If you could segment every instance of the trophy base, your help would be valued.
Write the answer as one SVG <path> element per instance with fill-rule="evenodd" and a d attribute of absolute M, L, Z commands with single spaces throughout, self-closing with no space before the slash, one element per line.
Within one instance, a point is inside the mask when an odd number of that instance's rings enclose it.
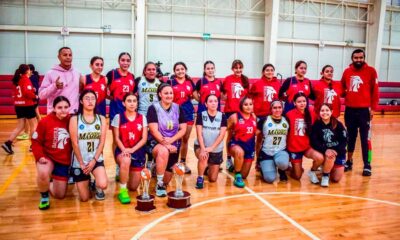
<path fill-rule="evenodd" d="M 150 195 L 150 198 L 148 199 L 142 199 L 142 195 L 140 195 L 136 197 L 137 201 L 137 205 L 135 208 L 135 210 L 143 212 L 150 212 L 156 209 L 156 208 L 154 205 L 154 195 Z"/>
<path fill-rule="evenodd" d="M 191 206 L 190 199 L 190 194 L 189 192 L 183 191 L 184 195 L 183 197 L 175 197 L 175 191 L 170 191 L 172 192 L 168 192 L 168 199 L 167 206 L 171 208 L 179 209 L 183 209 L 187 208 Z"/>

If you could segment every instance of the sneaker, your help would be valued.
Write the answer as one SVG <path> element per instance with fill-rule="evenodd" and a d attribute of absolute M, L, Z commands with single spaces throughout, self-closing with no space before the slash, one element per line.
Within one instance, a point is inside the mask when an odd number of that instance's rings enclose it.
<path fill-rule="evenodd" d="M 131 201 L 127 188 L 121 188 L 119 191 L 118 197 L 119 201 L 123 204 L 129 204 Z"/>
<path fill-rule="evenodd" d="M 73 177 L 72 176 L 68 178 L 68 185 L 74 184 L 75 183 Z"/>
<path fill-rule="evenodd" d="M 198 177 L 197 180 L 196 185 L 196 189 L 202 189 L 204 186 L 204 178 L 202 177 Z"/>
<path fill-rule="evenodd" d="M 162 184 L 161 187 L 158 183 L 156 186 L 156 196 L 159 197 L 166 197 L 167 194 L 165 184 Z"/>
<path fill-rule="evenodd" d="M 186 164 L 185 162 L 185 174 L 191 174 L 191 170 Z"/>
<path fill-rule="evenodd" d="M 233 166 L 233 163 L 231 158 L 227 158 L 226 163 L 226 168 L 229 172 L 230 170 Z"/>
<path fill-rule="evenodd" d="M 45 210 L 50 208 L 50 205 L 49 198 L 42 198 L 40 199 L 39 208 L 41 210 Z"/>
<path fill-rule="evenodd" d="M 19 140 L 29 140 L 29 135 L 27 133 L 23 133 L 23 134 L 17 136 L 16 139 Z"/>
<path fill-rule="evenodd" d="M 90 180 L 89 185 L 89 189 L 91 192 L 95 192 L 96 190 L 96 184 L 95 180 L 91 181 L 93 180 Z"/>
<path fill-rule="evenodd" d="M 318 178 L 315 171 L 310 170 L 308 173 L 308 175 L 310 179 L 311 183 L 315 184 L 319 183 L 319 179 Z"/>
<path fill-rule="evenodd" d="M 116 171 L 115 180 L 117 182 L 119 182 L 120 178 L 120 169 L 118 164 L 117 163 L 116 168 L 115 173 Z"/>
<path fill-rule="evenodd" d="M 353 162 L 353 160 L 351 159 L 349 160 L 348 160 L 345 162 L 344 169 L 345 172 L 350 171 L 352 170 Z"/>
<path fill-rule="evenodd" d="M 234 172 L 234 166 L 233 165 L 229 167 L 228 171 L 232 173 Z"/>
<path fill-rule="evenodd" d="M 9 154 L 13 154 L 14 152 L 12 148 L 12 143 L 9 141 L 6 142 L 2 144 L 2 148 Z"/>
<path fill-rule="evenodd" d="M 369 169 L 365 168 L 364 170 L 363 168 L 362 176 L 371 176 L 372 174 L 372 173 L 371 169 Z"/>
<path fill-rule="evenodd" d="M 329 185 L 329 176 L 322 176 L 321 181 L 321 187 L 328 187 Z"/>
<path fill-rule="evenodd" d="M 287 182 L 288 180 L 288 178 L 285 171 L 283 170 L 278 169 L 279 176 L 280 182 Z"/>
<path fill-rule="evenodd" d="M 239 188 L 243 188 L 245 187 L 245 183 L 244 182 L 241 174 L 239 173 L 238 172 L 235 176 L 234 183 L 235 186 Z"/>
<path fill-rule="evenodd" d="M 95 195 L 95 199 L 98 200 L 104 200 L 105 198 L 105 194 L 103 190 L 101 189 L 96 189 Z M 129 200 L 130 202 L 130 199 Z"/>

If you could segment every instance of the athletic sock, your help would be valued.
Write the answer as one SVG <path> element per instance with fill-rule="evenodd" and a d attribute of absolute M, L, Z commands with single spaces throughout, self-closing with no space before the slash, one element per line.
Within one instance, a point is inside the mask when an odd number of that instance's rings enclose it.
<path fill-rule="evenodd" d="M 127 188 L 127 184 L 126 183 L 124 184 L 120 183 L 120 189 L 122 189 Z"/>
<path fill-rule="evenodd" d="M 163 179 L 164 175 L 163 174 L 159 175 L 157 173 L 157 184 L 160 186 L 164 185 L 163 184 Z"/>
<path fill-rule="evenodd" d="M 203 179 L 204 177 L 204 175 L 198 175 L 198 177 Z"/>
<path fill-rule="evenodd" d="M 181 162 L 184 163 L 186 162 L 186 158 L 181 158 Z"/>
<path fill-rule="evenodd" d="M 322 175 L 325 177 L 329 177 L 330 175 L 330 173 L 323 173 Z"/>

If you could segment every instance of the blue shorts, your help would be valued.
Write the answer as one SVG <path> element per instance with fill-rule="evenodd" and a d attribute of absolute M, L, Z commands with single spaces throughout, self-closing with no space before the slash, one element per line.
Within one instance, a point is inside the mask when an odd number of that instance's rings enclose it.
<path fill-rule="evenodd" d="M 71 168 L 70 173 L 74 181 L 74 182 L 78 182 L 90 180 L 90 174 L 88 174 L 86 175 L 81 168 Z M 93 166 L 92 172 L 98 167 L 103 166 L 104 168 L 104 161 L 100 161 L 102 162 L 96 162 L 94 168 Z"/>
<path fill-rule="evenodd" d="M 290 159 L 291 162 L 296 163 L 302 163 L 302 159 L 304 155 L 305 151 L 303 152 L 292 152 L 288 151 Z"/>
<path fill-rule="evenodd" d="M 131 159 L 130 170 L 133 171 L 141 171 L 144 167 L 146 158 L 145 157 L 145 151 L 144 146 L 133 153 L 131 155 Z M 117 147 L 115 151 L 115 156 L 117 156 L 117 157 L 123 152 Z"/>
<path fill-rule="evenodd" d="M 336 156 L 335 162 L 334 163 L 335 167 L 340 167 L 344 166 L 344 165 L 346 161 L 346 156 L 344 155 L 340 155 L 342 156 Z"/>
<path fill-rule="evenodd" d="M 54 168 L 52 172 L 52 178 L 60 181 L 64 181 L 67 182 L 69 177 L 69 170 L 70 166 L 68 165 L 64 165 L 60 163 L 53 161 L 52 161 L 54 165 Z"/>
<path fill-rule="evenodd" d="M 234 146 L 234 145 L 238 145 L 239 146 L 243 149 L 244 153 L 244 159 L 245 161 L 254 160 L 255 152 L 255 142 L 253 141 L 245 142 L 239 141 L 232 139 L 231 140 L 229 143 L 229 146 L 230 148 Z"/>

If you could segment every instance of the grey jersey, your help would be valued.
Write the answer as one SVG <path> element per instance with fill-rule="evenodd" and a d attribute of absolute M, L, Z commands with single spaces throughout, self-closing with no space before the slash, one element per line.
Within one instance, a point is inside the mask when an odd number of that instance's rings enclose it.
<path fill-rule="evenodd" d="M 263 124 L 262 132 L 263 136 L 262 151 L 266 154 L 270 156 L 273 156 L 278 152 L 286 149 L 286 144 L 289 125 L 285 117 L 282 117 L 281 121 L 277 124 L 271 117 L 269 115 Z"/>
<path fill-rule="evenodd" d="M 213 145 L 217 139 L 220 133 L 222 121 L 222 113 L 220 112 L 219 111 L 212 122 L 210 118 L 207 111 L 203 111 L 199 117 L 202 117 L 202 124 L 203 122 L 202 129 L 202 136 L 204 141 L 205 147 L 209 147 Z M 213 151 L 214 153 L 218 153 L 223 151 L 224 145 L 222 140 L 221 142 Z M 194 144 L 199 145 L 198 139 L 196 139 Z"/>
<path fill-rule="evenodd" d="M 88 123 L 84 120 L 82 115 L 80 114 L 77 116 L 78 120 L 78 143 L 80 151 L 84 164 L 86 165 L 93 159 L 100 143 L 101 133 L 101 120 L 100 116 L 96 114 L 94 123 Z M 72 168 L 81 168 L 80 164 L 74 153 L 73 155 L 73 159 Z M 101 154 L 98 161 L 103 161 L 103 157 Z"/>
<path fill-rule="evenodd" d="M 157 95 L 157 89 L 160 84 L 161 84 L 160 80 L 156 78 L 153 82 L 151 82 L 147 81 L 145 77 L 143 75 L 138 82 L 137 85 L 137 91 L 139 98 L 138 112 L 144 116 L 146 116 L 147 115 L 148 107 L 154 103 L 159 101 Z"/>

